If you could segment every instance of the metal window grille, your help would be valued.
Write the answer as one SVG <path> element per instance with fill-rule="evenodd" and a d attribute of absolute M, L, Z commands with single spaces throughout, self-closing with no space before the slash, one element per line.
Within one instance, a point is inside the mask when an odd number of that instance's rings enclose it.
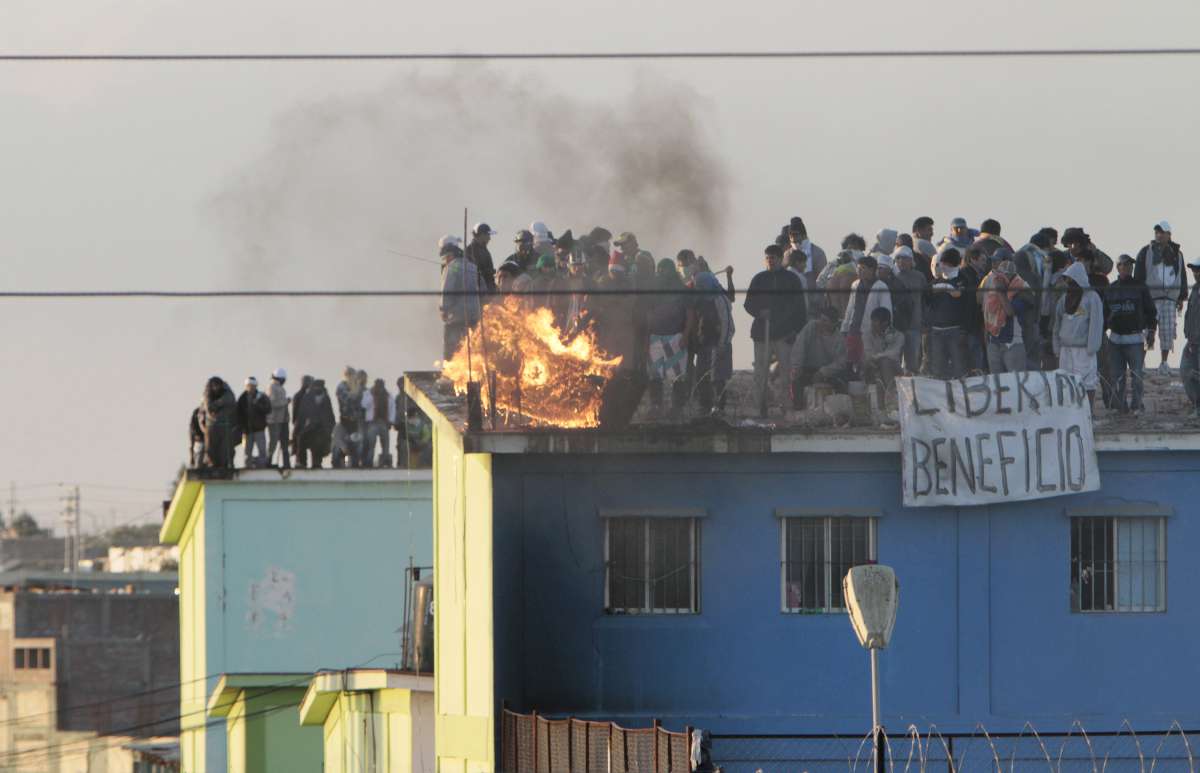
<path fill-rule="evenodd" d="M 697 518 L 610 517 L 606 519 L 605 546 L 606 583 L 605 606 L 608 613 L 639 614 L 685 614 L 698 612 L 699 523 Z"/>
<path fill-rule="evenodd" d="M 781 609 L 789 613 L 825 613 L 846 611 L 841 582 L 851 567 L 876 560 L 876 519 L 855 517 L 790 517 L 781 519 Z"/>
<path fill-rule="evenodd" d="M 1166 519 L 1151 517 L 1118 518 L 1114 517 L 1071 517 L 1070 591 L 1072 612 L 1161 612 L 1166 610 Z"/>

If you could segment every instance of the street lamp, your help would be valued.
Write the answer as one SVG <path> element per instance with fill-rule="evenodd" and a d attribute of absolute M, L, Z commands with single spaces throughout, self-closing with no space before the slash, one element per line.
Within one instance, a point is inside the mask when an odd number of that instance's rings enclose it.
<path fill-rule="evenodd" d="M 843 589 L 851 623 L 861 645 L 870 651 L 872 707 L 872 733 L 875 763 L 874 768 L 877 773 L 883 773 L 885 754 L 881 748 L 883 741 L 881 724 L 878 685 L 877 652 L 888 645 L 895 623 L 899 593 L 899 585 L 892 567 L 875 564 L 869 564 L 852 567 L 843 580 Z"/>

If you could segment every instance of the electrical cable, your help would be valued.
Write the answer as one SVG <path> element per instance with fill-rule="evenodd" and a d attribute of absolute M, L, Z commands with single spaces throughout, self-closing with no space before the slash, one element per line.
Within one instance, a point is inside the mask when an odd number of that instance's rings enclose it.
<path fill-rule="evenodd" d="M 979 58 L 1185 56 L 1200 54 L 1200 47 L 1110 47 L 1106 48 L 936 49 L 904 50 L 873 49 L 851 50 L 706 51 L 508 52 L 431 52 L 319 53 L 313 52 L 283 53 L 54 53 L 0 54 L 0 62 L 23 63 L 51 62 L 66 63 L 93 62 L 269 62 L 526 61 L 716 60 L 849 59 Z"/>

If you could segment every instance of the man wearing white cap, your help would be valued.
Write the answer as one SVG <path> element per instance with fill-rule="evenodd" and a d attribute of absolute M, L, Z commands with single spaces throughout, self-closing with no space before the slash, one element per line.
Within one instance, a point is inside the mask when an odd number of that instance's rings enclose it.
<path fill-rule="evenodd" d="M 440 312 L 444 325 L 443 356 L 447 361 L 453 357 L 468 330 L 478 322 L 481 314 L 479 273 L 475 266 L 467 261 L 461 247 L 461 240 L 448 234 L 439 241 L 439 249 L 443 262 Z"/>
<path fill-rule="evenodd" d="M 1197 417 L 1200 417 L 1200 258 L 1194 258 L 1186 264 L 1193 274 L 1193 285 L 1187 303 L 1187 309 L 1184 319 L 1184 335 L 1187 342 L 1182 353 L 1180 370 L 1186 393 L 1191 401 Z"/>
<path fill-rule="evenodd" d="M 269 397 L 271 408 L 267 426 L 268 438 L 267 458 L 273 462 L 275 456 L 276 446 L 280 447 L 282 458 L 281 466 L 285 469 L 291 469 L 289 450 L 289 419 L 288 415 L 289 399 L 284 384 L 287 378 L 287 371 L 283 368 L 277 368 L 272 375 L 272 379 L 269 388 Z"/>
<path fill-rule="evenodd" d="M 1167 375 L 1170 371 L 1167 361 L 1175 339 L 1178 312 L 1182 309 L 1184 299 L 1188 297 L 1187 274 L 1180 246 L 1172 240 L 1171 224 L 1164 220 L 1154 225 L 1154 240 L 1137 253 L 1134 279 L 1146 283 L 1155 304 L 1158 320 L 1158 337 L 1162 360 L 1158 370 L 1161 375 Z M 1148 349 L 1152 346 L 1153 340 L 1147 342 Z"/>

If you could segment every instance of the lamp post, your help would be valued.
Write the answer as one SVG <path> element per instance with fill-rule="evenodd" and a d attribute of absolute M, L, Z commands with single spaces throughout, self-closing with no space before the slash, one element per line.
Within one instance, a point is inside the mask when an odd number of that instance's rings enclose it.
<path fill-rule="evenodd" d="M 888 645 L 895 623 L 899 593 L 899 585 L 892 567 L 875 564 L 852 567 L 843 580 L 844 597 L 852 626 L 861 645 L 869 650 L 871 667 L 872 731 L 874 766 L 875 773 L 885 773 L 885 760 L 884 740 L 880 719 L 880 706 L 878 684 L 878 651 Z"/>

